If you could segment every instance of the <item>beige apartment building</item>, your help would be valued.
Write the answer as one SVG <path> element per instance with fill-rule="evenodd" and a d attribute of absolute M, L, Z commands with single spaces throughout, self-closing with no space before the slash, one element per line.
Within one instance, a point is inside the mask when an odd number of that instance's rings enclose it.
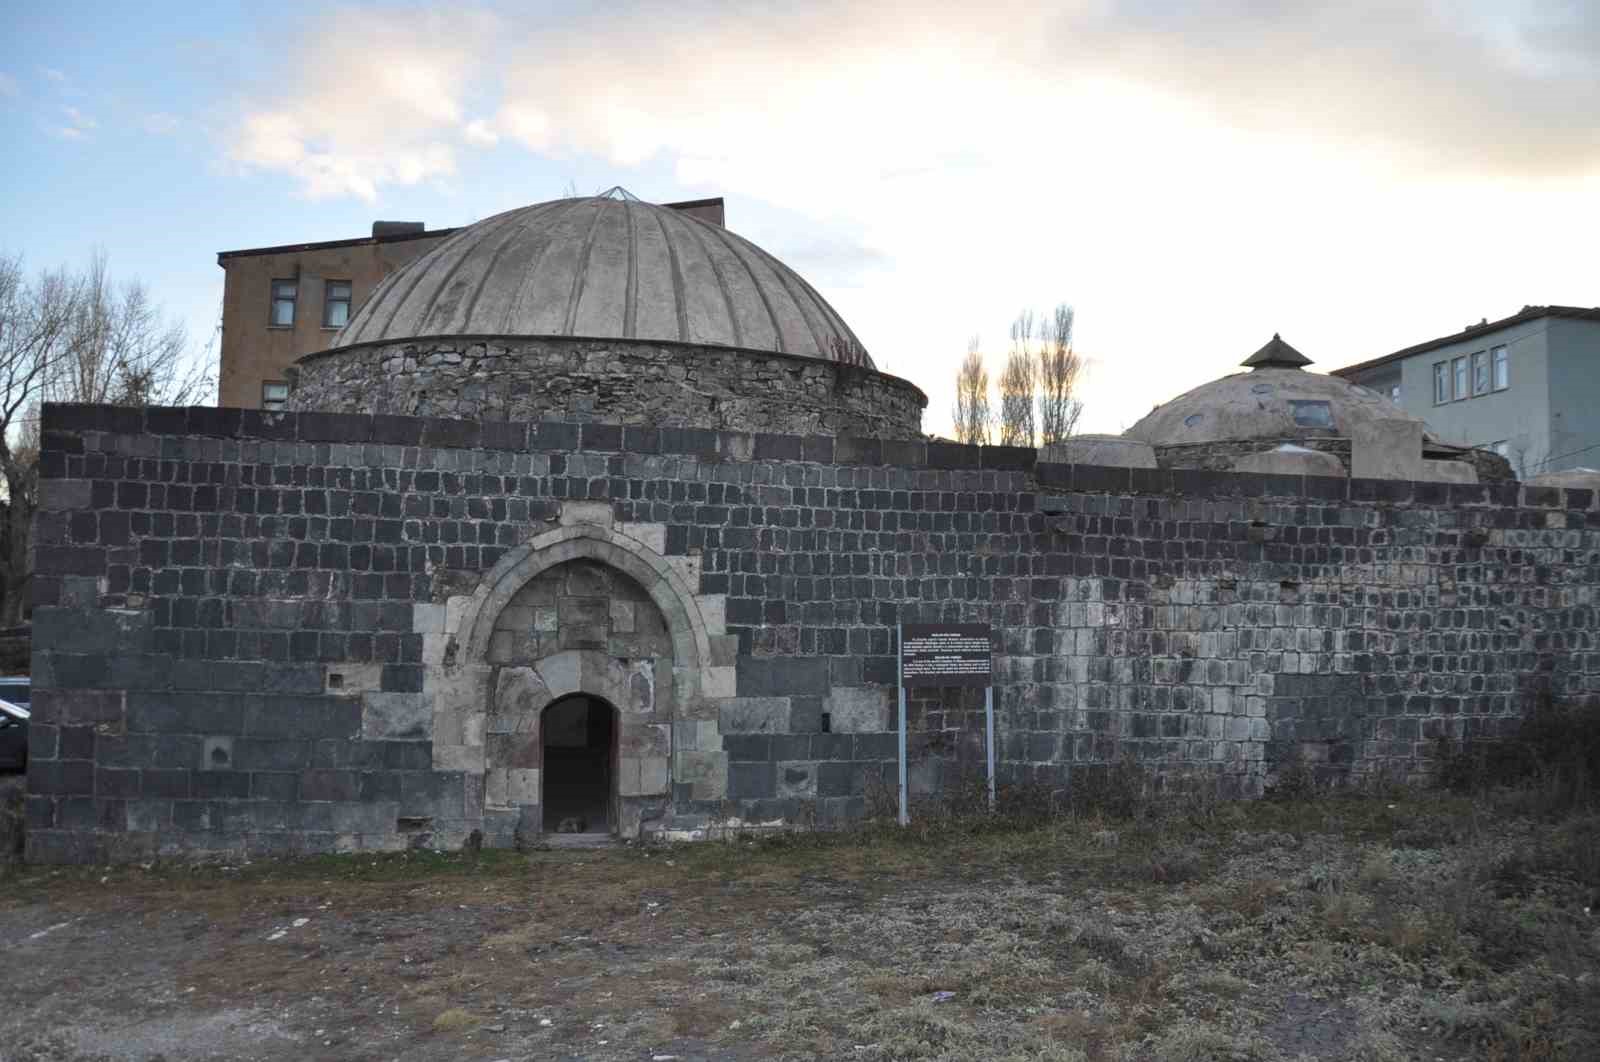
<path fill-rule="evenodd" d="M 225 272 L 219 374 L 219 406 L 238 408 L 282 408 L 288 396 L 287 368 L 303 355 L 330 348 L 339 331 L 387 275 L 421 256 L 458 230 L 454 228 L 427 230 L 422 222 L 375 222 L 370 237 L 223 251 L 216 258 Z M 724 225 L 724 201 L 719 197 L 665 205 L 718 225 Z"/>

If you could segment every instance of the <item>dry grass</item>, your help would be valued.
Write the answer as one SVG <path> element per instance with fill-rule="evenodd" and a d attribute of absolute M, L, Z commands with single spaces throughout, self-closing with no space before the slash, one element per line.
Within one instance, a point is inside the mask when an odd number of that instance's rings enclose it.
<path fill-rule="evenodd" d="M 714 1045 L 734 1058 L 1069 1062 L 1430 1058 L 1581 1059 L 1600 1057 L 1600 929 L 1582 910 L 1600 884 L 1600 816 L 1519 816 L 1498 798 L 1414 794 L 1405 798 L 1344 796 L 1115 816 L 1100 811 L 1023 826 L 952 819 L 910 835 L 875 826 L 847 836 L 795 836 L 656 851 L 364 857 L 214 870 L 30 871 L 14 881 L 0 911 L 38 904 L 158 927 L 165 911 L 201 911 L 216 929 L 214 945 L 173 942 L 173 979 L 202 986 L 193 999 L 219 1007 L 244 998 L 333 1000 L 359 1023 L 373 998 L 394 1002 L 417 1039 L 386 1057 L 447 1058 L 446 1044 L 495 1044 L 491 1057 L 637 1058 L 675 1043 Z M 266 941 L 267 931 L 308 910 L 314 917 L 295 951 Z"/>

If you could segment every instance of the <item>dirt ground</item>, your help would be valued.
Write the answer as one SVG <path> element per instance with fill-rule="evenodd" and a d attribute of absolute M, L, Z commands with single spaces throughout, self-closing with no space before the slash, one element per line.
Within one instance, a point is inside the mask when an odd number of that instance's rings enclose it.
<path fill-rule="evenodd" d="M 0 1058 L 20 1062 L 104 1060 L 783 1059 L 1203 1062 L 1207 1060 L 1590 1059 L 1600 1057 L 1600 915 L 1589 912 L 1600 877 L 1600 816 L 1544 821 L 1465 799 L 1418 795 L 1230 805 L 1201 803 L 1136 820 L 1062 819 L 1025 829 L 971 823 L 675 848 L 344 857 L 206 868 L 21 869 L 0 881 Z"/>

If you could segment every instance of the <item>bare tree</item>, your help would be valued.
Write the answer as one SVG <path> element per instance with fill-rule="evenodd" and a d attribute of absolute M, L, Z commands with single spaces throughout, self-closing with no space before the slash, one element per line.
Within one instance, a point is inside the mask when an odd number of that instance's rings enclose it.
<path fill-rule="evenodd" d="M 81 273 L 59 268 L 27 280 L 20 256 L 0 257 L 0 474 L 5 490 L 5 520 L 0 532 L 0 625 L 15 625 L 23 618 L 31 569 L 29 554 L 31 525 L 36 503 L 38 412 L 43 401 L 127 404 L 188 404 L 207 400 L 211 389 L 207 359 L 188 360 L 183 327 L 168 323 L 137 281 L 116 289 L 110 282 L 104 255 L 97 253 Z"/>
<path fill-rule="evenodd" d="M 1039 413 L 1041 446 L 1063 441 L 1073 434 L 1082 410 L 1082 402 L 1075 396 L 1083 364 L 1072 346 L 1075 315 L 1071 306 L 1063 304 L 1057 306 L 1051 318 L 1040 322 L 1041 349 L 1039 353 Z"/>
<path fill-rule="evenodd" d="M 1032 347 L 1034 332 L 1034 315 L 1032 311 L 1023 311 L 1010 326 L 1011 346 L 1000 382 L 1000 445 L 1033 447 L 1035 438 L 1035 393 L 1039 375 Z"/>
<path fill-rule="evenodd" d="M 968 444 L 983 445 L 988 443 L 993 414 L 989 396 L 989 376 L 979 345 L 979 338 L 975 336 L 969 341 L 968 352 L 958 372 L 955 407 L 953 417 L 957 441 Z"/>

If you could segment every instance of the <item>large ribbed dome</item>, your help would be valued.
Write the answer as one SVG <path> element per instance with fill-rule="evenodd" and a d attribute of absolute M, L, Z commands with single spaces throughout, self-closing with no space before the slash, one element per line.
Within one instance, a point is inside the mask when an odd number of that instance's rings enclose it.
<path fill-rule="evenodd" d="M 771 255 L 721 227 L 672 209 L 631 199 L 605 196 L 563 199 L 506 212 L 467 227 L 385 280 L 336 338 L 335 347 L 442 336 L 553 336 L 683 342 L 873 364 L 845 322 L 807 282 Z"/>

